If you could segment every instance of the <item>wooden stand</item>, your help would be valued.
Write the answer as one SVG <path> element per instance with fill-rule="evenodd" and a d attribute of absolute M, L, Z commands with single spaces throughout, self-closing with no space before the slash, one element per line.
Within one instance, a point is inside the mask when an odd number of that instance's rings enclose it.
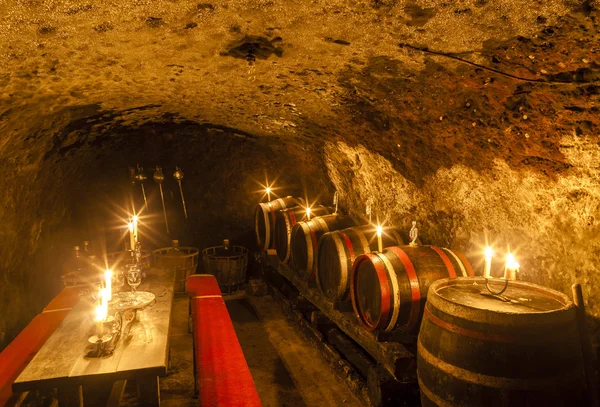
<path fill-rule="evenodd" d="M 287 297 L 281 291 L 290 291 L 285 284 L 292 284 L 286 281 L 281 285 L 269 284 L 270 290 L 275 300 L 280 303 L 285 313 L 299 328 L 308 342 L 320 351 L 326 361 L 339 378 L 344 381 L 351 391 L 367 405 L 373 407 L 382 407 L 402 405 L 419 405 L 419 394 L 415 379 L 409 373 L 402 382 L 394 378 L 391 373 L 376 361 L 346 334 L 321 310 L 314 310 L 306 317 L 306 303 L 297 300 L 305 297 L 299 296 L 293 300 Z M 380 344 L 384 347 L 396 345 L 386 344 Z M 375 347 L 375 337 L 372 343 Z"/>
<path fill-rule="evenodd" d="M 353 313 L 336 310 L 331 302 L 327 301 L 316 288 L 309 287 L 306 282 L 284 264 L 280 264 L 279 259 L 275 256 L 268 256 L 266 263 L 281 276 L 282 276 L 294 286 L 302 297 L 318 308 L 323 315 L 335 324 L 338 328 L 355 342 L 380 365 L 391 374 L 393 378 L 403 383 L 416 383 L 416 355 L 400 343 L 380 341 L 376 335 L 358 324 Z"/>

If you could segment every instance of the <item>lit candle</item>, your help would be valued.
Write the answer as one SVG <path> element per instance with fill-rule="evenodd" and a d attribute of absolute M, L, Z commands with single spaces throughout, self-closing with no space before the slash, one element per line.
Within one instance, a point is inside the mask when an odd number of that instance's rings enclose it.
<path fill-rule="evenodd" d="M 494 254 L 492 247 L 488 246 L 485 249 L 484 254 L 485 258 L 484 271 L 484 276 L 486 279 L 491 277 L 491 266 L 492 258 Z"/>
<path fill-rule="evenodd" d="M 101 303 L 102 306 L 104 311 L 104 317 L 106 318 L 108 306 L 108 292 L 106 288 L 102 288 L 100 291 Z"/>
<path fill-rule="evenodd" d="M 376 231 L 377 229 L 378 247 L 378 252 L 382 252 L 383 251 L 382 242 L 382 226 L 380 225 L 378 225 Z"/>
<path fill-rule="evenodd" d="M 515 257 L 509 252 L 506 257 L 505 272 L 504 279 L 507 280 L 516 280 L 516 273 L 519 269 L 520 268 L 520 264 L 516 261 Z"/>
<path fill-rule="evenodd" d="M 134 231 L 134 227 L 132 222 L 129 222 L 128 226 L 129 230 L 130 240 L 130 250 L 135 250 L 135 244 Z"/>
<path fill-rule="evenodd" d="M 106 319 L 107 312 L 103 306 L 104 305 L 97 305 L 95 312 L 95 316 L 94 321 L 96 324 L 96 334 L 98 337 L 102 337 L 103 333 L 103 324 Z"/>
<path fill-rule="evenodd" d="M 266 193 L 268 198 L 268 201 L 271 201 L 271 188 L 269 187 L 268 186 L 265 190 Z"/>
<path fill-rule="evenodd" d="M 138 216 L 133 216 L 133 228 L 134 240 L 137 244 L 138 240 Z"/>
<path fill-rule="evenodd" d="M 104 274 L 105 281 L 105 285 L 107 292 L 107 300 L 110 301 L 112 300 L 112 271 L 108 269 L 107 269 Z"/>
<path fill-rule="evenodd" d="M 311 208 L 309 207 L 307 207 L 306 210 L 307 219 L 310 220 L 311 212 Z"/>

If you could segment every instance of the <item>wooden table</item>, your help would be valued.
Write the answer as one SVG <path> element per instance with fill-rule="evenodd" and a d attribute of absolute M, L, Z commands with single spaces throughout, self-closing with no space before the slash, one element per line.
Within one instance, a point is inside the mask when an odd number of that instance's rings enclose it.
<path fill-rule="evenodd" d="M 156 302 L 145 309 L 137 312 L 137 317 L 130 327 L 129 333 L 121 336 L 112 355 L 98 358 L 89 358 L 85 356 L 87 341 L 93 329 L 93 304 L 83 297 L 70 312 L 13 384 L 13 392 L 22 392 L 45 388 L 56 388 L 58 392 L 59 406 L 83 406 L 83 393 L 82 386 L 106 386 L 118 381 L 135 380 L 138 386 L 138 395 L 142 406 L 160 406 L 159 377 L 167 374 L 169 347 L 169 334 L 174 288 L 174 274 L 172 270 L 152 269 L 137 290 L 152 292 L 156 297 Z"/>

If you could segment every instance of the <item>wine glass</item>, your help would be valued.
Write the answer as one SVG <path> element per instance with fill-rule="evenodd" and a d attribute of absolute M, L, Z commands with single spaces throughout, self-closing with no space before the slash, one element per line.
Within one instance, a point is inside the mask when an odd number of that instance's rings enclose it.
<path fill-rule="evenodd" d="M 132 288 L 133 292 L 134 302 L 137 302 L 136 297 L 136 291 L 137 287 L 141 284 L 142 277 L 141 276 L 141 270 L 137 267 L 135 266 L 130 268 L 126 275 L 127 281 L 130 287 Z"/>

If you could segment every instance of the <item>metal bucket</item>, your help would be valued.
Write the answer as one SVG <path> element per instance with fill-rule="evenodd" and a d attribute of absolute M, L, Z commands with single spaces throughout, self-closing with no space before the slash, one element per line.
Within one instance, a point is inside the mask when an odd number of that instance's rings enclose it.
<path fill-rule="evenodd" d="M 199 249 L 194 247 L 182 247 L 176 246 L 177 250 L 173 247 L 160 248 L 152 251 L 153 260 L 156 267 L 171 268 L 175 270 L 175 292 L 186 292 L 185 284 L 188 276 L 195 273 L 198 265 L 198 259 Z"/>
<path fill-rule="evenodd" d="M 203 264 L 206 273 L 214 275 L 216 278 L 223 294 L 230 294 L 238 291 L 245 282 L 248 262 L 248 249 L 241 246 L 233 246 L 229 245 L 229 241 L 225 240 L 223 246 L 216 246 L 207 248 L 203 250 Z"/>

